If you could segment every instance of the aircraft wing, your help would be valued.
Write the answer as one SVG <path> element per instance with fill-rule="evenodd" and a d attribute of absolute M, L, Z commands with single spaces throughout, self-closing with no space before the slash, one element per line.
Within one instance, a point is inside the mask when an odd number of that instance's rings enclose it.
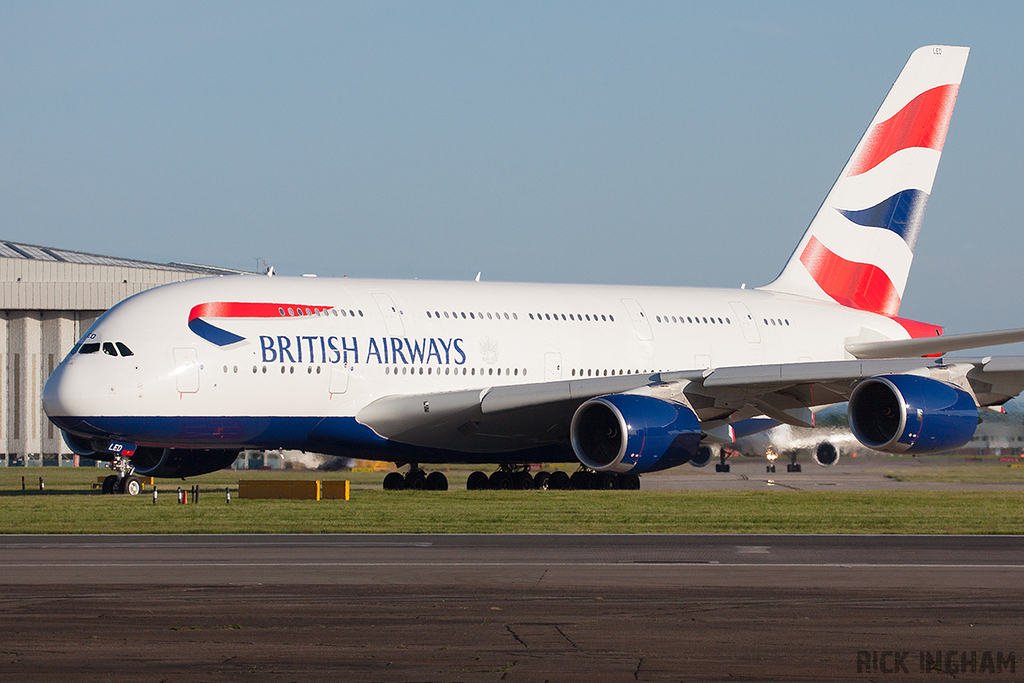
<path fill-rule="evenodd" d="M 864 378 L 893 373 L 912 373 L 955 384 L 972 393 L 980 406 L 998 406 L 1024 390 L 1024 356 L 944 359 L 911 358 L 771 364 L 557 381 L 465 391 L 383 397 L 363 408 L 356 419 L 385 438 L 412 445 L 479 452 L 501 452 L 567 441 L 572 417 L 578 407 L 589 398 L 616 393 L 640 393 L 690 404 L 706 432 L 739 420 L 763 416 L 795 426 L 813 426 L 812 408 L 847 401 L 855 385 Z"/>
<path fill-rule="evenodd" d="M 1024 341 L 1024 328 L 998 331 L 898 340 L 848 344 L 846 350 L 858 359 L 897 358 L 919 356 L 936 355 L 954 351 L 1013 343 Z"/>

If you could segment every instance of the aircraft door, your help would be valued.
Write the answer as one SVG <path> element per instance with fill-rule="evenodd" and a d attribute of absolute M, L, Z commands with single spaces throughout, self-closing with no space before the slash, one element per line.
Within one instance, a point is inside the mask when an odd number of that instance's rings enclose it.
<path fill-rule="evenodd" d="M 347 363 L 343 364 L 332 365 L 331 370 L 329 389 L 330 394 L 342 394 L 347 392 L 349 381 L 350 369 Z"/>
<path fill-rule="evenodd" d="M 760 343 L 761 339 L 755 323 L 749 310 L 742 302 L 730 302 L 730 305 L 736 315 L 740 325 L 741 330 L 747 342 L 752 343 Z"/>
<path fill-rule="evenodd" d="M 196 350 L 191 348 L 174 348 L 173 353 L 177 391 L 181 393 L 195 393 L 199 391 L 200 373 Z"/>
<path fill-rule="evenodd" d="M 372 297 L 377 305 L 384 319 L 388 335 L 394 337 L 405 337 L 404 324 L 402 320 L 400 312 L 389 295 L 385 293 L 373 293 Z"/>
<path fill-rule="evenodd" d="M 633 299 L 622 299 L 622 302 L 627 311 L 634 326 L 637 336 L 640 341 L 651 341 L 653 338 L 653 331 L 644 311 L 638 302 Z"/>

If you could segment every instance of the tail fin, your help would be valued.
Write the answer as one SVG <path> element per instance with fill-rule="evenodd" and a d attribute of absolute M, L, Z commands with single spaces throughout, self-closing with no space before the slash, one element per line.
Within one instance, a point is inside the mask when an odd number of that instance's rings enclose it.
<path fill-rule="evenodd" d="M 967 47 L 928 46 L 915 49 L 780 276 L 762 289 L 805 296 L 891 316 L 897 315 L 913 257 L 914 249 L 968 55 Z"/>

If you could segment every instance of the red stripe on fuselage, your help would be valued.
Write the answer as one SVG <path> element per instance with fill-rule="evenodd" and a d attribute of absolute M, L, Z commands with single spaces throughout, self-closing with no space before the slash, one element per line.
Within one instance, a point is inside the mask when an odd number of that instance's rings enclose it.
<path fill-rule="evenodd" d="M 892 317 L 899 311 L 900 297 L 887 274 L 880 268 L 871 264 L 848 261 L 832 252 L 813 235 L 799 258 L 801 262 L 815 281 L 825 293 L 842 305 L 860 310 L 868 311 Z"/>
<path fill-rule="evenodd" d="M 192 308 L 189 315 L 189 321 L 202 317 L 219 318 L 269 318 L 288 317 L 288 309 L 301 311 L 300 315 L 304 315 L 307 308 L 313 311 L 330 310 L 333 306 L 301 306 L 293 304 L 288 304 L 257 302 L 210 302 L 197 305 Z"/>
<path fill-rule="evenodd" d="M 890 118 L 875 125 L 872 129 L 859 155 L 849 171 L 848 176 L 855 176 L 870 170 L 898 151 L 909 148 L 929 148 L 941 152 L 959 87 L 956 83 L 933 88 L 917 96 Z"/>

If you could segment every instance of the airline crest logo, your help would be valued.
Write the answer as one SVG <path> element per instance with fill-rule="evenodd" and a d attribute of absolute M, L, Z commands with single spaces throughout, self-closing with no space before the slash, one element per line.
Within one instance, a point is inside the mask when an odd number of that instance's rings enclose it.
<path fill-rule="evenodd" d="M 332 310 L 334 306 L 313 306 L 292 304 L 261 302 L 210 302 L 195 305 L 189 313 L 188 326 L 192 332 L 207 341 L 221 347 L 244 341 L 244 337 L 210 323 L 205 319 L 260 319 L 316 316 L 323 315 Z"/>
<path fill-rule="evenodd" d="M 902 238 L 908 249 L 905 255 L 895 254 L 874 263 L 846 259 L 832 250 L 813 234 L 798 258 L 814 280 L 828 296 L 842 305 L 891 317 L 897 315 L 901 301 L 901 291 L 895 284 L 890 272 L 895 264 L 912 258 L 929 195 L 920 189 L 906 187 L 871 206 L 852 208 L 833 208 L 847 220 L 847 227 L 855 230 L 861 228 L 888 230 Z M 889 118 L 873 125 L 866 135 L 864 143 L 850 165 L 845 177 L 866 176 L 890 157 L 905 150 L 923 149 L 941 152 L 948 129 L 959 86 L 955 83 L 938 86 L 919 94 Z"/>

